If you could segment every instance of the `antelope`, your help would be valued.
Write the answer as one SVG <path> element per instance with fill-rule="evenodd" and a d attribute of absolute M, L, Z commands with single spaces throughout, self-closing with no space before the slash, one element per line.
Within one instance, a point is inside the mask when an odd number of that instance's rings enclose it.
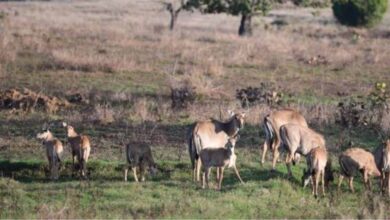
<path fill-rule="evenodd" d="M 201 151 L 205 148 L 223 148 L 227 143 L 229 138 L 234 136 L 238 134 L 239 130 L 244 127 L 244 123 L 245 113 L 238 113 L 234 114 L 232 113 L 230 119 L 225 122 L 217 121 L 219 120 L 212 119 L 205 121 L 200 121 L 192 124 L 188 133 L 188 143 L 189 151 L 193 172 L 193 181 L 200 181 L 200 176 L 201 162 L 199 159 L 199 155 Z M 217 174 L 218 177 L 218 171 Z"/>
<path fill-rule="evenodd" d="M 202 188 L 205 188 L 205 183 L 209 189 L 209 175 L 211 167 L 216 167 L 219 171 L 219 175 L 217 176 L 218 188 L 220 191 L 223 178 L 223 173 L 226 166 L 230 168 L 231 167 L 233 168 L 237 177 L 241 183 L 244 183 L 240 176 L 239 172 L 236 166 L 236 156 L 234 152 L 234 148 L 236 143 L 239 138 L 239 135 L 235 135 L 234 137 L 229 138 L 230 145 L 226 148 L 204 148 L 200 153 L 200 158 L 203 165 L 204 170 L 203 175 Z"/>
<path fill-rule="evenodd" d="M 279 132 L 281 126 L 288 123 L 300 125 L 304 127 L 308 127 L 307 123 L 305 119 L 301 114 L 294 110 L 290 109 L 284 109 L 282 110 L 275 111 L 271 113 L 264 117 L 263 123 L 263 127 L 265 132 L 265 141 L 263 145 L 261 164 L 264 164 L 267 150 L 270 148 L 273 154 L 272 166 L 272 170 L 275 170 L 276 163 L 278 159 L 280 154 L 279 149 L 281 141 Z"/>
<path fill-rule="evenodd" d="M 325 186 L 327 186 L 330 181 L 333 181 L 333 172 L 332 174 L 330 159 L 329 161 L 326 148 L 320 147 L 314 147 L 307 156 L 306 159 L 308 169 L 303 170 L 302 183 L 303 188 L 309 183 L 310 179 L 312 183 L 312 193 L 316 198 L 318 195 L 318 189 L 320 178 L 322 183 L 322 193 L 325 197 Z"/>
<path fill-rule="evenodd" d="M 124 180 L 127 182 L 128 171 L 131 166 L 131 170 L 132 169 L 135 181 L 139 183 L 136 170 L 138 166 L 141 176 L 141 182 L 145 181 L 145 173 L 144 173 L 146 166 L 148 167 L 151 175 L 153 176 L 155 175 L 157 171 L 157 167 L 153 159 L 151 150 L 149 145 L 148 145 L 144 143 L 129 143 L 126 147 L 126 155 L 127 165 L 125 166 L 124 175 Z"/>
<path fill-rule="evenodd" d="M 68 142 L 71 148 L 72 156 L 72 163 L 74 170 L 75 168 L 75 159 L 77 159 L 78 163 L 78 167 L 80 171 L 81 176 L 84 177 L 86 176 L 86 164 L 88 160 L 90 154 L 91 146 L 89 137 L 81 134 L 79 135 L 72 126 L 69 125 L 65 122 L 63 122 L 63 128 L 64 126 L 67 130 L 67 134 Z"/>
<path fill-rule="evenodd" d="M 46 155 L 49 163 L 50 177 L 53 180 L 57 180 L 59 177 L 59 171 L 61 163 L 61 159 L 63 152 L 63 146 L 61 142 L 56 138 L 52 134 L 49 129 L 46 129 L 42 132 L 37 134 L 37 139 L 42 140 L 43 145 L 46 149 Z"/>
<path fill-rule="evenodd" d="M 375 162 L 378 169 L 380 170 L 381 174 L 381 178 L 380 183 L 382 192 L 385 192 L 387 186 L 388 194 L 390 197 L 390 139 L 389 139 L 385 142 L 384 146 L 381 146 L 375 149 L 374 154 Z"/>
<path fill-rule="evenodd" d="M 288 154 L 286 158 L 286 163 L 288 171 L 288 175 L 291 177 L 292 176 L 291 167 L 291 162 L 295 163 L 296 161 L 294 157 L 295 153 L 298 153 L 305 156 L 315 147 L 321 147 L 325 148 L 325 141 L 322 135 L 307 127 L 302 126 L 295 124 L 286 124 L 280 127 L 280 136 L 283 148 L 287 150 Z"/>
<path fill-rule="evenodd" d="M 356 171 L 360 171 L 363 175 L 364 182 L 365 188 L 371 190 L 371 184 L 369 176 L 373 176 L 378 177 L 382 175 L 376 167 L 375 160 L 373 154 L 363 149 L 355 147 L 356 148 L 351 148 L 342 153 L 339 157 L 339 162 L 341 171 L 338 186 L 339 190 L 345 176 L 349 179 L 349 187 L 352 192 L 354 192 L 353 181 L 354 176 Z"/>

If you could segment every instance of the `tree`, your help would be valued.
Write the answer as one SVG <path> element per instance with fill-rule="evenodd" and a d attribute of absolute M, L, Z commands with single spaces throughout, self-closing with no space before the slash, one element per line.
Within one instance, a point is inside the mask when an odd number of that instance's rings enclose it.
<path fill-rule="evenodd" d="M 161 2 L 164 6 L 165 4 L 166 9 L 170 14 L 171 18 L 170 19 L 170 24 L 169 26 L 170 30 L 173 30 L 177 20 L 179 14 L 181 10 L 186 9 L 190 10 L 191 8 L 189 2 L 189 0 L 168 0 Z"/>
<path fill-rule="evenodd" d="M 188 8 L 192 9 L 195 8 L 199 10 L 203 13 L 225 13 L 237 16 L 241 16 L 241 20 L 238 32 L 239 36 L 250 36 L 252 33 L 252 16 L 259 15 L 266 15 L 271 7 L 271 0 L 189 0 L 187 4 Z"/>
<path fill-rule="evenodd" d="M 333 5 L 332 7 L 334 15 L 341 24 L 351 26 L 355 26 L 372 27 L 381 21 L 387 9 L 388 0 L 332 0 Z"/>

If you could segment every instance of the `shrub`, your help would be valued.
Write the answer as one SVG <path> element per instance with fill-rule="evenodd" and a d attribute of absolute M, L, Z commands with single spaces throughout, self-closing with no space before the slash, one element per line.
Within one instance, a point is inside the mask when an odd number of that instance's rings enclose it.
<path fill-rule="evenodd" d="M 323 8 L 326 7 L 330 6 L 330 0 L 293 0 L 293 3 L 298 6 L 303 7 Z"/>
<path fill-rule="evenodd" d="M 238 99 L 241 103 L 242 107 L 247 107 L 262 103 L 265 103 L 271 106 L 280 105 L 282 101 L 283 93 L 278 91 L 276 90 L 278 89 L 273 88 L 273 85 L 264 83 L 260 83 L 260 87 L 249 87 L 241 89 L 237 89 L 236 92 L 236 99 Z"/>
<path fill-rule="evenodd" d="M 374 87 L 368 96 L 364 96 L 352 97 L 346 99 L 339 103 L 339 119 L 338 121 L 342 126 L 350 128 L 362 125 L 367 125 L 373 127 L 380 127 L 384 116 L 389 110 L 390 92 L 387 88 L 386 84 L 382 82 L 377 82 Z"/>
<path fill-rule="evenodd" d="M 383 16 L 387 9 L 387 0 L 333 0 L 333 5 L 332 7 L 334 15 L 341 24 L 349 26 L 357 26 L 372 27 L 378 23 L 382 20 Z"/>
<path fill-rule="evenodd" d="M 171 88 L 171 94 L 172 108 L 175 109 L 183 109 L 187 108 L 189 104 L 191 104 L 195 101 L 196 97 L 196 92 L 195 94 L 194 88 L 187 86 L 183 86 L 185 87 L 177 88 Z"/>

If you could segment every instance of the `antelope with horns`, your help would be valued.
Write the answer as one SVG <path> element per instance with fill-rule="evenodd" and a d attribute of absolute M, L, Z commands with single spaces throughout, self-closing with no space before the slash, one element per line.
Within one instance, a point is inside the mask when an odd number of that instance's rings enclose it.
<path fill-rule="evenodd" d="M 294 124 L 286 124 L 280 127 L 280 135 L 283 148 L 287 150 L 286 164 L 288 170 L 288 174 L 291 178 L 292 174 L 291 169 L 291 162 L 295 163 L 294 154 L 298 153 L 305 156 L 315 147 L 321 147 L 325 148 L 325 141 L 322 135 L 307 127 Z"/>
<path fill-rule="evenodd" d="M 126 155 L 127 165 L 125 166 L 124 175 L 124 180 L 127 181 L 128 171 L 131 166 L 131 170 L 132 169 L 135 181 L 138 182 L 137 172 L 136 170 L 138 166 L 141 176 L 141 181 L 145 181 L 144 172 L 146 168 L 149 168 L 149 171 L 152 176 L 157 172 L 157 167 L 153 159 L 152 153 L 149 145 L 148 145 L 144 143 L 129 143 L 126 147 Z"/>
<path fill-rule="evenodd" d="M 229 138 L 229 144 L 228 148 L 204 148 L 200 153 L 200 159 L 203 165 L 204 172 L 203 175 L 202 188 L 205 188 L 205 183 L 209 188 L 209 174 L 211 167 L 215 167 L 219 170 L 217 178 L 218 185 L 218 189 L 220 191 L 223 178 L 223 173 L 226 166 L 233 168 L 237 177 L 241 183 L 244 183 L 240 176 L 239 172 L 236 166 L 236 156 L 234 152 L 234 148 L 236 143 L 239 138 L 238 134 L 233 137 Z"/>
<path fill-rule="evenodd" d="M 262 156 L 261 163 L 264 164 L 267 151 L 269 147 L 272 151 L 273 157 L 272 166 L 272 170 L 275 170 L 276 163 L 279 157 L 280 151 L 280 145 L 281 141 L 279 132 L 282 125 L 289 123 L 293 124 L 297 124 L 304 127 L 308 127 L 307 123 L 305 119 L 301 114 L 294 110 L 290 109 L 284 109 L 282 110 L 275 111 L 264 117 L 263 124 L 264 129 L 265 133 L 265 141 L 263 145 Z"/>
<path fill-rule="evenodd" d="M 200 181 L 201 160 L 199 158 L 200 151 L 206 148 L 223 148 L 227 143 L 229 138 L 234 136 L 238 134 L 239 130 L 242 129 L 244 125 L 245 113 L 232 113 L 230 119 L 225 122 L 217 121 L 219 120 L 212 119 L 205 121 L 201 121 L 197 122 L 190 127 L 190 131 L 188 133 L 188 147 L 193 170 L 193 177 L 194 181 Z M 218 171 L 217 174 L 218 177 Z"/>
<path fill-rule="evenodd" d="M 53 181 L 53 179 L 58 179 L 59 177 L 59 172 L 61 164 L 61 159 L 63 152 L 63 146 L 61 142 L 56 138 L 52 134 L 49 129 L 44 129 L 44 131 L 42 132 L 37 134 L 37 138 L 43 142 L 43 145 L 46 149 L 46 155 L 49 163 L 50 177 Z"/>
<path fill-rule="evenodd" d="M 87 162 L 90 154 L 91 146 L 89 137 L 85 135 L 78 134 L 73 127 L 69 125 L 65 122 L 61 123 L 67 130 L 67 134 L 68 142 L 71 148 L 72 156 L 72 163 L 74 170 L 75 168 L 75 160 L 76 158 L 78 162 L 78 166 L 81 176 L 84 177 L 86 176 L 86 169 L 87 171 L 86 164 Z"/>
<path fill-rule="evenodd" d="M 383 145 L 375 149 L 374 154 L 375 162 L 377 166 L 381 173 L 381 179 L 380 183 L 382 192 L 384 192 L 387 187 L 389 197 L 390 195 L 390 139 L 388 139 Z"/>
<path fill-rule="evenodd" d="M 352 192 L 354 192 L 353 181 L 354 176 L 357 171 L 362 172 L 364 181 L 365 187 L 371 190 L 371 183 L 369 177 L 372 176 L 378 177 L 382 175 L 376 166 L 375 161 L 373 154 L 363 149 L 359 148 L 350 148 L 342 153 L 339 157 L 340 170 L 341 170 L 338 186 L 339 189 L 345 176 L 349 179 L 349 187 Z"/>
<path fill-rule="evenodd" d="M 302 184 L 304 188 L 311 180 L 312 186 L 312 192 L 315 197 L 319 196 L 318 195 L 318 190 L 319 182 L 321 179 L 322 185 L 322 194 L 325 195 L 325 186 L 327 186 L 330 181 L 333 181 L 333 176 L 330 159 L 328 161 L 328 154 L 326 149 L 322 147 L 317 147 L 312 149 L 306 157 L 307 165 L 307 169 L 303 170 Z"/>

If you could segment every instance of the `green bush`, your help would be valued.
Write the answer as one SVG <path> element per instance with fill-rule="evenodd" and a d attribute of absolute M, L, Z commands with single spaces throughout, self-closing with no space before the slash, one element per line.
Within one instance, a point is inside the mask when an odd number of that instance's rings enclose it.
<path fill-rule="evenodd" d="M 388 0 L 332 0 L 333 6 L 332 5 L 333 12 L 335 16 L 341 24 L 351 26 L 358 26 L 371 27 L 375 25 L 381 21 L 387 9 L 387 4 Z"/>

